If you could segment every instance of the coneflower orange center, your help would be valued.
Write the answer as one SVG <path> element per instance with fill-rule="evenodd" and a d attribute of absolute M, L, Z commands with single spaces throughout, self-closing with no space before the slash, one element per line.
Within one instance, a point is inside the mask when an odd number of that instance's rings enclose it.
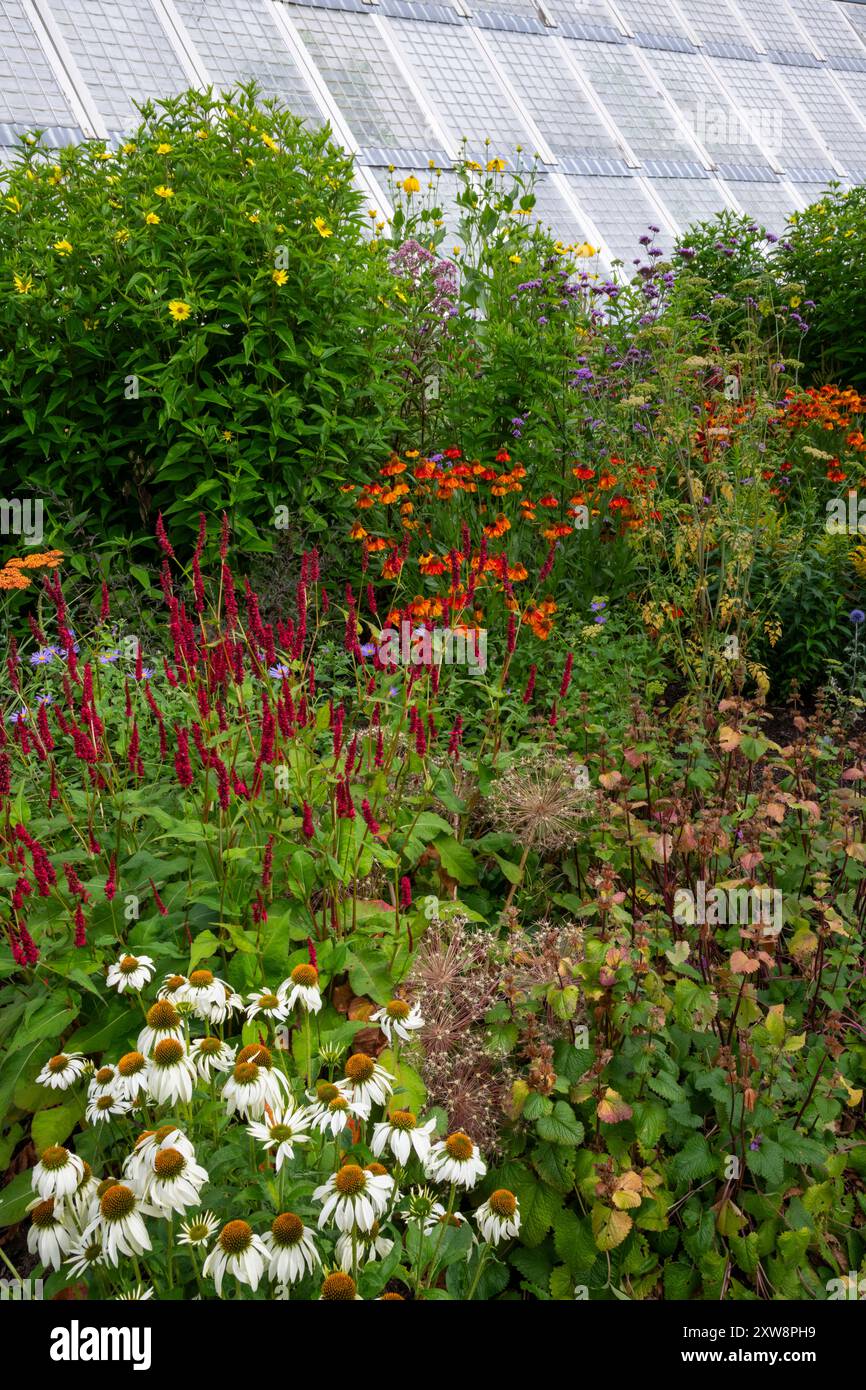
<path fill-rule="evenodd" d="M 365 1188 L 367 1179 L 363 1169 L 356 1164 L 346 1164 L 336 1174 L 334 1179 L 337 1190 L 344 1195 L 355 1195 Z"/>
<path fill-rule="evenodd" d="M 237 1062 L 253 1062 L 260 1066 L 270 1069 L 272 1065 L 272 1056 L 270 1050 L 262 1044 L 250 1044 L 243 1047 L 237 1055 Z"/>
<path fill-rule="evenodd" d="M 68 1151 L 63 1147 L 56 1144 L 45 1149 L 41 1156 L 41 1163 L 43 1168 L 52 1171 L 65 1167 L 69 1159 Z"/>
<path fill-rule="evenodd" d="M 294 984 L 304 987 L 310 987 L 315 985 L 318 979 L 318 972 L 316 968 L 310 964 L 302 963 L 294 967 L 291 973 L 291 978 Z"/>
<path fill-rule="evenodd" d="M 162 1030 L 177 1027 L 181 1018 L 173 1004 L 167 1000 L 157 1000 L 147 1012 L 147 1023 L 150 1028 Z"/>
<path fill-rule="evenodd" d="M 193 971 L 189 978 L 189 983 L 195 988 L 205 988 L 214 983 L 214 977 L 211 971 L 205 969 Z"/>
<path fill-rule="evenodd" d="M 131 1189 L 121 1184 L 116 1184 L 108 1188 L 101 1199 L 100 1208 L 102 1216 L 108 1220 L 116 1220 L 128 1215 L 134 1210 L 136 1199 Z"/>
<path fill-rule="evenodd" d="M 445 1139 L 445 1149 L 451 1158 L 461 1161 L 465 1161 L 471 1158 L 474 1150 L 473 1142 L 463 1132 L 456 1132 Z"/>
<path fill-rule="evenodd" d="M 294 1245 L 300 1240 L 304 1230 L 304 1223 L 295 1213 L 282 1213 L 274 1219 L 271 1229 L 272 1234 L 277 1244 L 282 1245 Z"/>
<path fill-rule="evenodd" d="M 219 1240 L 221 1247 L 226 1254 L 239 1254 L 248 1248 L 252 1240 L 253 1232 L 249 1224 L 242 1220 L 233 1220 L 225 1225 L 220 1233 Z"/>
<path fill-rule="evenodd" d="M 321 1296 L 323 1300 L 336 1301 L 354 1301 L 356 1294 L 356 1287 L 353 1279 L 345 1273 L 336 1272 L 327 1276 L 323 1283 Z"/>
<path fill-rule="evenodd" d="M 160 1041 L 154 1049 L 153 1060 L 160 1066 L 172 1066 L 179 1062 L 184 1054 L 184 1047 L 178 1039 L 168 1038 Z"/>
<path fill-rule="evenodd" d="M 221 1039 L 214 1037 L 208 1037 L 201 1040 L 199 1044 L 199 1051 L 206 1055 L 217 1055 L 221 1050 L 222 1046 Z"/>
<path fill-rule="evenodd" d="M 409 1006 L 405 1001 L 399 1000 L 391 1000 L 386 1007 L 386 1012 L 391 1019 L 400 1020 L 407 1018 L 410 1012 Z"/>
<path fill-rule="evenodd" d="M 119 1073 L 123 1076 L 129 1076 L 134 1075 L 141 1071 L 146 1065 L 146 1060 L 140 1052 L 134 1051 L 123 1056 L 119 1061 L 117 1065 Z"/>
<path fill-rule="evenodd" d="M 413 1130 L 416 1126 L 416 1117 L 411 1111 L 405 1110 L 396 1110 L 391 1113 L 390 1122 L 392 1126 L 401 1130 Z"/>
<path fill-rule="evenodd" d="M 53 1198 L 48 1198 L 37 1205 L 30 1214 L 33 1224 L 38 1227 L 43 1227 L 53 1225 L 55 1220 L 54 1213 L 55 1202 Z"/>
<path fill-rule="evenodd" d="M 358 1053 L 348 1058 L 346 1065 L 346 1076 L 355 1083 L 362 1083 L 367 1081 L 374 1075 L 375 1065 L 370 1057 L 362 1053 Z"/>
<path fill-rule="evenodd" d="M 502 1189 L 493 1192 L 488 1200 L 491 1211 L 503 1218 L 512 1218 L 516 1210 L 516 1197 L 510 1190 Z"/>
<path fill-rule="evenodd" d="M 68 1064 L 69 1060 L 65 1054 L 59 1054 L 49 1060 L 48 1067 L 49 1071 L 55 1073 L 63 1071 Z"/>
<path fill-rule="evenodd" d="M 331 1101 L 336 1098 L 339 1093 L 338 1089 L 333 1083 L 327 1082 L 321 1082 L 317 1084 L 316 1090 L 317 1100 L 322 1103 L 326 1103 Z"/>
<path fill-rule="evenodd" d="M 234 1077 L 237 1082 L 242 1085 L 252 1085 L 256 1080 L 259 1074 L 259 1067 L 253 1062 L 238 1062 L 234 1069 Z"/>
<path fill-rule="evenodd" d="M 272 993 L 264 993 L 259 996 L 258 1004 L 263 1009 L 268 1009 L 272 1010 L 279 1007 L 280 1001 L 278 997 Z"/>
<path fill-rule="evenodd" d="M 134 956 L 126 956 L 120 961 L 119 968 L 122 974 L 131 974 L 138 968 L 139 962 Z"/>
<path fill-rule="evenodd" d="M 112 1067 L 102 1067 L 96 1072 L 95 1077 L 96 1082 L 101 1085 L 105 1085 L 112 1081 L 114 1074 Z"/>
<path fill-rule="evenodd" d="M 154 1159 L 154 1170 L 158 1177 L 176 1177 L 186 1165 L 186 1159 L 177 1149 L 167 1148 L 158 1151 Z"/>

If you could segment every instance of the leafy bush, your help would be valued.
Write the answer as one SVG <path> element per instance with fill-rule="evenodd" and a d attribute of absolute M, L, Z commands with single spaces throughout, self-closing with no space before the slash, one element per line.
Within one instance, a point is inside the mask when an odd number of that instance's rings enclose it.
<path fill-rule="evenodd" d="M 372 353 L 372 342 L 384 348 L 389 330 L 364 236 L 351 160 L 330 141 L 328 130 L 311 131 L 273 102 L 257 104 L 253 88 L 220 99 L 194 92 L 142 107 L 142 125 L 116 153 L 92 140 L 50 156 L 38 139 L 27 140 L 5 177 L 0 204 L 0 446 L 17 476 L 46 501 L 55 528 L 64 514 L 104 536 L 129 535 L 144 522 L 149 533 L 159 510 L 194 533 L 198 512 L 228 510 L 245 548 L 270 546 L 275 506 L 297 508 L 308 530 L 326 527 L 320 501 L 373 450 L 379 454 L 390 407 L 386 380 L 387 352 Z"/>

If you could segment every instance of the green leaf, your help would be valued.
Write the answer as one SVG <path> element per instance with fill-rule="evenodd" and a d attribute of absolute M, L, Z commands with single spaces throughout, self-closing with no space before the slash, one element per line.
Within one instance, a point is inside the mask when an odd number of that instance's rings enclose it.
<path fill-rule="evenodd" d="M 34 1144 L 39 1154 L 47 1147 L 57 1144 L 63 1144 L 75 1128 L 85 1113 L 85 1098 L 83 1094 L 66 1100 L 61 1104 L 39 1110 L 34 1116 L 31 1125 L 31 1133 Z"/>
<path fill-rule="evenodd" d="M 32 1170 L 25 1170 L 15 1176 L 12 1181 L 0 1190 L 0 1227 L 16 1224 L 23 1220 L 28 1205 L 35 1195 L 32 1186 Z"/>
<path fill-rule="evenodd" d="M 462 885 L 474 884 L 478 882 L 477 873 L 474 860 L 470 851 L 452 835 L 440 835 L 432 842 L 439 854 L 442 866 L 446 873 Z"/>
<path fill-rule="evenodd" d="M 542 1116 L 536 1123 L 536 1130 L 541 1138 L 553 1144 L 569 1145 L 575 1147 L 581 1144 L 584 1136 L 584 1128 L 581 1122 L 576 1118 L 570 1105 L 565 1101 L 559 1101 L 555 1104 L 552 1115 Z"/>

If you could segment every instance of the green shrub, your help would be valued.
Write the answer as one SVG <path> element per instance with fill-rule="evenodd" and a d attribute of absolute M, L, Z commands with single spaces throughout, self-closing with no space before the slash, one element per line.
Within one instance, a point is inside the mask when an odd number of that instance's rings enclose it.
<path fill-rule="evenodd" d="M 273 506 L 296 503 L 312 529 L 326 526 L 317 503 L 362 457 L 381 451 L 380 434 L 388 409 L 384 351 L 370 351 L 389 332 L 361 219 L 350 158 L 330 141 L 328 130 L 312 131 L 272 101 L 258 105 L 252 86 L 220 98 L 195 92 L 142 107 L 142 123 L 132 138 L 116 152 L 93 140 L 51 156 L 37 137 L 28 137 L 5 179 L 0 216 L 0 437 L 9 468 L 49 501 L 50 521 L 82 515 L 105 535 L 124 535 L 143 525 L 149 535 L 156 512 L 172 513 L 173 525 L 195 526 L 198 511 L 230 511 L 242 546 L 263 548 L 256 529 L 270 524 Z"/>

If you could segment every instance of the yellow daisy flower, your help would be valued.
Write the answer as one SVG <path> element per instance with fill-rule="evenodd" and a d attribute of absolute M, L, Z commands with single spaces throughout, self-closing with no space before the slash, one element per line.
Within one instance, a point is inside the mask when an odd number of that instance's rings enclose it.
<path fill-rule="evenodd" d="M 164 142 L 158 145 L 156 152 L 159 155 L 166 155 L 170 153 L 172 149 L 172 145 Z"/>
<path fill-rule="evenodd" d="M 410 195 L 416 192 L 420 191 L 420 183 L 414 176 L 410 175 L 400 185 L 407 194 Z"/>
<path fill-rule="evenodd" d="M 271 279 L 279 286 L 282 286 L 286 284 L 288 280 L 287 272 L 283 269 L 275 269 L 272 273 Z"/>
<path fill-rule="evenodd" d="M 313 224 L 321 237 L 326 238 L 332 235 L 332 232 L 325 221 L 323 217 L 317 217 Z"/>
<path fill-rule="evenodd" d="M 14 272 L 13 279 L 15 288 L 19 294 L 28 294 L 34 282 L 30 276 L 23 277 Z"/>
<path fill-rule="evenodd" d="M 173 189 L 163 185 L 159 185 L 154 189 L 154 193 L 158 196 L 164 199 L 171 199 L 174 195 Z"/>
<path fill-rule="evenodd" d="M 171 300 L 168 305 L 169 312 L 174 321 L 179 322 L 186 320 L 190 316 L 191 310 L 191 306 L 187 303 L 181 300 Z"/>
<path fill-rule="evenodd" d="M 59 255 L 64 256 L 69 255 L 73 249 L 72 244 L 67 240 L 63 239 L 54 243 L 53 249 L 57 251 Z"/>
<path fill-rule="evenodd" d="M 274 152 L 279 152 L 279 147 L 276 141 L 267 134 L 262 134 L 262 143 L 269 149 Z"/>
<path fill-rule="evenodd" d="M 146 214 L 145 220 L 146 224 L 151 225 L 159 224 L 161 220 L 159 216 L 152 212 Z"/>

